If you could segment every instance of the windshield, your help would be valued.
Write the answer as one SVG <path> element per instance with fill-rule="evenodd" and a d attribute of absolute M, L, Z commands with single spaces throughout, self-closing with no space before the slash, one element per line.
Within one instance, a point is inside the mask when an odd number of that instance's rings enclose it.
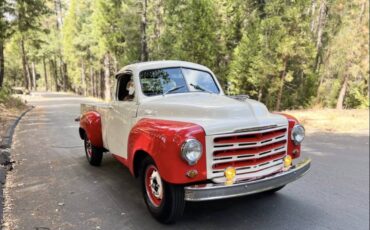
<path fill-rule="evenodd" d="M 193 91 L 201 92 L 216 93 L 217 95 L 220 91 L 214 79 L 210 73 L 203 71 L 185 68 L 166 68 L 164 69 L 148 70 L 140 72 L 140 80 L 141 86 L 143 93 L 147 96 L 151 96 L 176 93 L 195 92 Z"/>

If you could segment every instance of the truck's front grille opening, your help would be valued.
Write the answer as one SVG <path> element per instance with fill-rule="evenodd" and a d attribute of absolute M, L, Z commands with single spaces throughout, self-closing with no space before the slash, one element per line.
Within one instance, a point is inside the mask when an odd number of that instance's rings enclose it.
<path fill-rule="evenodd" d="M 212 174 L 212 178 L 223 177 L 225 168 L 232 166 L 236 168 L 237 176 L 242 179 L 247 179 L 271 174 L 271 172 L 280 170 L 283 166 L 283 159 L 287 153 L 287 127 L 280 126 L 266 129 L 253 131 L 239 134 L 228 134 L 215 136 L 212 140 L 212 161 L 210 167 Z"/>

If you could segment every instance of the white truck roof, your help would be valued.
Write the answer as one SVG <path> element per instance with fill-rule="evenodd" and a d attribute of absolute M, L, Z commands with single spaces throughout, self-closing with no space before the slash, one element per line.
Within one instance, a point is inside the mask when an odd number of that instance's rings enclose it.
<path fill-rule="evenodd" d="M 205 66 L 194 63 L 182 61 L 170 60 L 164 60 L 162 61 L 153 61 L 137 63 L 128 65 L 122 68 L 117 74 L 118 75 L 128 70 L 138 73 L 144 70 L 157 69 L 164 68 L 179 67 L 183 67 L 201 70 L 205 71 L 212 72 L 209 68 L 205 67 Z"/>

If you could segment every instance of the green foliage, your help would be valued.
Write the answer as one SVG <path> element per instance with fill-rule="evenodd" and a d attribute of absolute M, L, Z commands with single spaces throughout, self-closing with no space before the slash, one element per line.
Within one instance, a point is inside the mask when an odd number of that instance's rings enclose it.
<path fill-rule="evenodd" d="M 11 95 L 11 89 L 9 87 L 3 86 L 5 87 L 0 88 L 0 103 L 4 103 L 9 100 L 9 98 Z"/>
<path fill-rule="evenodd" d="M 60 84 L 64 61 L 67 67 L 68 77 L 74 91 L 81 93 L 82 88 L 86 94 L 97 96 L 104 87 L 104 74 L 108 69 L 113 80 L 113 73 L 123 66 L 141 60 L 141 43 L 145 36 L 148 47 L 150 60 L 174 59 L 194 62 L 206 65 L 215 72 L 227 92 L 234 94 L 246 94 L 265 103 L 271 109 L 296 109 L 319 105 L 327 107 L 335 107 L 339 98 L 339 93 L 347 77 L 348 81 L 343 103 L 345 108 L 363 108 L 369 106 L 368 88 L 369 65 L 369 16 L 367 0 L 268 0 L 147 0 L 147 11 L 144 13 L 144 0 L 79 0 L 62 0 L 62 30 L 55 25 L 59 22 L 56 6 L 57 0 L 18 0 L 16 1 L 2 1 L 0 5 L 0 13 L 9 12 L 14 15 L 13 24 L 1 17 L 0 24 L 3 37 L 9 38 L 6 45 L 6 82 L 16 85 L 22 84 L 21 56 L 19 46 L 21 38 L 25 39 L 26 54 L 29 61 L 36 63 L 36 71 L 40 76 L 44 76 L 44 68 L 49 78 L 49 84 Z M 143 19 L 146 23 L 146 36 L 143 35 Z M 42 85 L 47 81 L 43 77 L 37 81 Z M 107 56 L 110 63 L 105 63 Z"/>
<path fill-rule="evenodd" d="M 314 46 L 309 33 L 309 17 L 305 11 L 311 1 L 292 1 L 272 0 L 263 5 L 263 10 L 261 13 L 261 6 L 250 10 L 251 14 L 242 39 L 238 46 L 235 49 L 231 64 L 228 78 L 231 83 L 231 92 L 237 94 L 248 94 L 252 97 L 264 101 L 272 109 L 278 100 L 282 100 L 283 108 L 293 108 L 300 105 L 307 104 L 306 98 L 310 98 L 310 96 L 305 90 L 299 91 L 298 87 L 304 85 L 307 78 L 312 75 L 312 66 L 315 54 Z M 279 90 L 283 90 L 283 96 L 279 98 Z"/>
<path fill-rule="evenodd" d="M 327 50 L 320 74 L 324 75 L 325 82 L 319 88 L 331 88 L 331 85 L 336 84 L 342 85 L 346 76 L 349 78 L 349 90 L 347 90 L 347 96 L 343 103 L 346 108 L 363 108 L 369 106 L 368 88 L 369 84 L 368 80 L 369 74 L 369 5 L 368 1 L 360 0 L 349 1 L 337 0 L 332 3 L 333 10 L 329 13 L 332 21 L 328 30 L 333 33 L 327 44 Z M 336 90 L 330 89 L 335 94 L 320 94 L 318 100 L 322 101 L 327 106 L 333 106 L 337 100 L 340 88 L 340 85 Z"/>
<path fill-rule="evenodd" d="M 25 105 L 20 98 L 16 97 L 12 97 L 12 91 L 10 86 L 6 84 L 4 86 L 0 88 L 0 105 L 1 107 L 5 107 L 8 109 L 15 108 L 20 109 L 24 109 L 25 107 Z"/>
<path fill-rule="evenodd" d="M 216 35 L 216 24 L 214 19 L 216 18 L 215 7 L 212 0 L 204 0 L 200 1 L 196 0 L 185 1 L 179 0 L 177 1 L 165 1 L 165 23 L 166 25 L 164 33 L 161 39 L 163 49 L 161 53 L 163 58 L 181 60 L 199 63 L 207 66 L 217 71 L 216 60 L 218 52 L 218 43 Z"/>

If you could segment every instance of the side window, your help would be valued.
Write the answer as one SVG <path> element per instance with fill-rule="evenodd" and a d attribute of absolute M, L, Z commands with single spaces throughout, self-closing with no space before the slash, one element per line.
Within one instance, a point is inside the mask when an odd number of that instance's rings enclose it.
<path fill-rule="evenodd" d="M 134 82 L 131 75 L 121 75 L 123 76 L 119 76 L 117 88 L 117 100 L 120 101 L 131 101 L 134 99 L 135 95 L 135 91 Z"/>

